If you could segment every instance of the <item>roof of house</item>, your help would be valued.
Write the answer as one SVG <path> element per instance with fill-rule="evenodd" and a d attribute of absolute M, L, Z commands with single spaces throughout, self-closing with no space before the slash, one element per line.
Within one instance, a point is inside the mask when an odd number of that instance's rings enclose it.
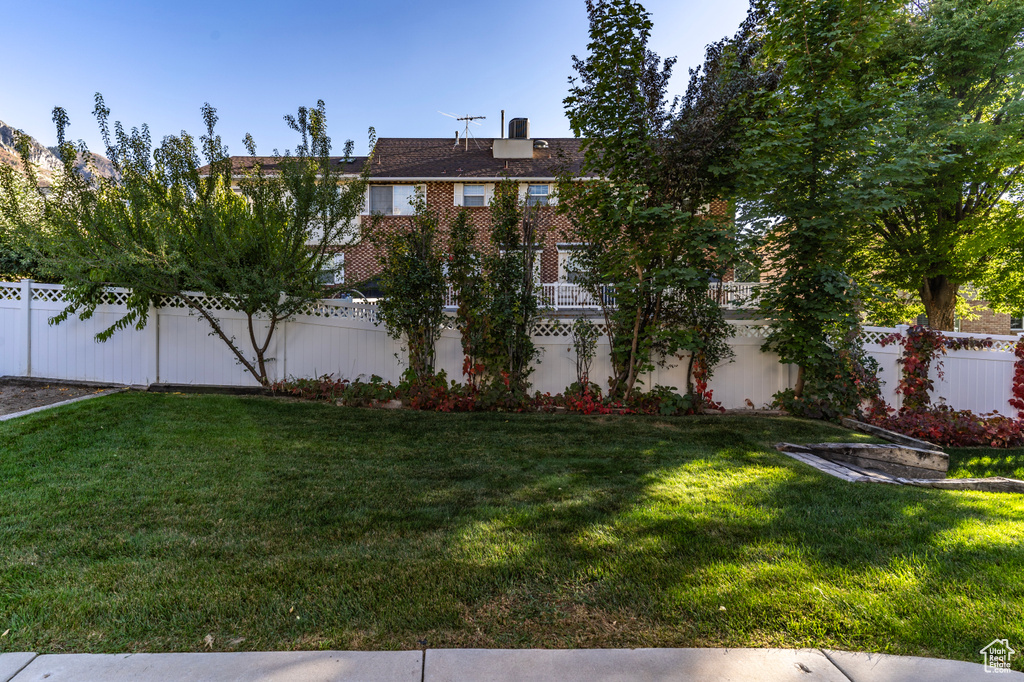
<path fill-rule="evenodd" d="M 250 169 L 257 163 L 261 165 L 264 171 L 273 173 L 278 171 L 278 158 L 271 156 L 231 156 L 233 174 L 240 174 Z M 343 156 L 329 157 L 332 164 L 342 166 L 345 173 L 357 174 L 361 172 L 367 157 L 349 157 L 347 161 Z M 201 174 L 208 174 L 210 169 L 209 164 L 199 169 Z"/>
<path fill-rule="evenodd" d="M 492 152 L 493 138 L 470 138 L 467 151 L 464 139 L 456 146 L 454 138 L 380 138 L 374 150 L 370 174 L 372 178 L 495 178 L 500 177 L 523 178 L 553 178 L 564 171 L 578 176 L 583 158 L 580 148 L 581 140 L 574 138 L 547 138 L 548 148 L 534 148 L 532 159 L 495 159 Z"/>
<path fill-rule="evenodd" d="M 468 151 L 464 139 L 456 146 L 454 138 L 379 138 L 371 159 L 370 178 L 375 179 L 424 179 L 428 178 L 449 179 L 500 178 L 554 178 L 564 171 L 578 176 L 584 158 L 580 148 L 581 140 L 576 138 L 547 138 L 548 148 L 533 148 L 533 159 L 495 159 L 492 152 L 493 138 L 470 138 Z M 274 172 L 279 168 L 273 156 L 231 156 L 234 173 L 239 174 L 259 163 L 265 171 Z M 346 173 L 359 174 L 368 161 L 368 157 L 350 157 L 347 162 L 343 157 L 331 157 L 331 162 L 341 165 Z M 204 166 L 200 172 L 209 173 L 209 166 Z"/>

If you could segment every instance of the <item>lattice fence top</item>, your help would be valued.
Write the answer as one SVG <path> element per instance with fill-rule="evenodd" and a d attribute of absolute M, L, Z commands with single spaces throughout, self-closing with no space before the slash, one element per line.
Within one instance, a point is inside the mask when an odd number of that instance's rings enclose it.
<path fill-rule="evenodd" d="M 232 308 L 226 301 L 227 299 L 223 297 L 212 297 L 202 293 L 187 292 L 187 296 L 201 305 L 208 310 L 217 311 L 232 310 Z M 190 307 L 182 297 L 178 296 L 165 297 L 160 300 L 161 307 L 175 308 L 180 309 Z"/>
<path fill-rule="evenodd" d="M 1015 350 L 1016 340 L 1002 340 L 974 337 L 971 339 L 976 342 L 971 344 L 966 350 L 996 352 L 1006 352 L 1011 353 Z"/>
<path fill-rule="evenodd" d="M 378 310 L 375 306 L 361 305 L 343 305 L 321 302 L 312 305 L 300 312 L 302 314 L 327 319 L 356 319 L 378 324 L 379 320 Z"/>
<path fill-rule="evenodd" d="M 735 336 L 739 338 L 766 338 L 770 330 L 768 326 L 763 324 L 752 325 L 750 324 L 743 324 L 739 325 L 734 325 Z"/>
<path fill-rule="evenodd" d="M 535 337 L 550 338 L 571 337 L 572 333 L 571 328 L 572 321 L 553 319 L 540 319 L 535 324 L 530 334 Z M 594 325 L 597 329 L 599 334 L 603 335 L 607 335 L 607 325 L 603 322 L 595 322 Z"/>
<path fill-rule="evenodd" d="M 21 301 L 21 285 L 17 283 L 0 283 L 0 300 L 17 301 Z"/>
<path fill-rule="evenodd" d="M 113 290 L 109 289 L 103 293 L 103 303 L 110 305 L 126 305 L 131 293 L 123 290 Z"/>
<path fill-rule="evenodd" d="M 63 289 L 47 288 L 32 286 L 31 291 L 31 301 L 37 301 L 59 303 L 65 303 L 65 299 Z"/>
<path fill-rule="evenodd" d="M 378 307 L 371 303 L 354 303 L 329 300 L 314 303 L 298 314 L 324 319 L 349 319 L 366 321 L 375 325 L 382 324 Z M 965 342 L 967 346 L 964 350 L 1003 353 L 1012 353 L 1019 337 L 1011 336 L 980 336 L 964 333 L 944 332 L 945 336 Z M 532 336 L 543 338 L 571 338 L 571 318 L 542 318 L 537 321 L 532 330 Z M 67 301 L 62 285 L 33 283 L 30 288 L 32 301 L 63 304 Z M 862 343 L 877 346 L 886 338 L 898 333 L 906 333 L 907 326 L 898 328 L 864 327 L 861 335 Z M 732 322 L 736 338 L 766 338 L 770 330 L 766 323 Z M 188 292 L 187 295 L 213 312 L 233 309 L 229 297 L 212 297 L 200 292 Z M 119 306 L 127 305 L 131 291 L 112 287 L 104 292 L 102 304 Z M 0 282 L 0 301 L 20 301 L 22 297 L 22 282 Z M 180 295 L 161 300 L 161 307 L 182 309 L 189 307 Z M 445 329 L 456 330 L 456 318 L 448 314 L 443 324 Z M 607 335 L 608 327 L 603 320 L 593 320 L 600 334 Z M 892 349 L 899 353 L 899 347 L 893 343 Z"/>
<path fill-rule="evenodd" d="M 952 332 L 941 332 L 948 339 L 954 339 L 966 345 L 961 350 L 988 352 L 1008 352 L 1012 353 L 1019 338 L 1011 336 L 980 336 L 968 333 Z M 861 336 L 863 343 L 871 345 L 880 345 L 884 339 L 896 334 L 905 334 L 908 327 L 889 328 L 871 327 L 864 327 Z M 900 346 L 893 342 L 890 347 L 896 352 L 900 352 Z M 947 352 L 955 353 L 957 349 L 951 349 Z"/>
<path fill-rule="evenodd" d="M 898 330 L 894 329 L 874 328 L 866 327 L 862 329 L 861 338 L 863 344 L 880 345 L 883 339 L 895 333 Z"/>

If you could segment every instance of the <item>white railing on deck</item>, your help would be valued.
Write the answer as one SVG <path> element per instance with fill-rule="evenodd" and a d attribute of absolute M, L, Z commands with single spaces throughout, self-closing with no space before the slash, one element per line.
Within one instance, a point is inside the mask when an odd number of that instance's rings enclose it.
<path fill-rule="evenodd" d="M 567 309 L 601 309 L 601 305 L 590 291 L 581 285 L 570 283 L 542 283 L 538 292 L 541 307 L 554 310 Z M 760 283 L 738 282 L 726 282 L 709 286 L 708 295 L 725 307 L 736 309 L 756 307 L 757 289 Z M 445 295 L 445 306 L 452 308 L 458 305 L 457 297 L 450 286 Z M 602 292 L 605 306 L 614 306 L 614 299 L 610 286 L 604 286 Z"/>

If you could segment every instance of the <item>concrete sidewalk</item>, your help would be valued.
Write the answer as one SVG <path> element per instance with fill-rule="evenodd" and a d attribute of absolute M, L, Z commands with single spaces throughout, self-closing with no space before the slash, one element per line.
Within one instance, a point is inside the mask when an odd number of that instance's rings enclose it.
<path fill-rule="evenodd" d="M 0 682 L 455 682 L 527 682 L 555 680 L 562 682 L 703 681 L 768 682 L 1023 682 L 1024 674 L 1013 672 L 997 675 L 985 672 L 981 664 L 933 659 L 811 649 L 632 649 L 540 650 L 430 649 L 426 651 L 376 652 L 351 651 L 151 654 L 74 654 L 37 656 L 31 653 L 0 653 Z"/>

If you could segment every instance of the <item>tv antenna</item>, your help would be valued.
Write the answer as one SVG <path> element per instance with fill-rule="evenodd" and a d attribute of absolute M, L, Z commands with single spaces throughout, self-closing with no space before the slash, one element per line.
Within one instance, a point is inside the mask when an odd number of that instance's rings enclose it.
<path fill-rule="evenodd" d="M 479 126 L 482 125 L 476 121 L 486 119 L 486 116 L 472 116 L 468 115 L 460 117 L 453 114 L 437 111 L 442 115 L 450 117 L 461 122 L 465 122 L 465 127 L 463 133 L 463 138 L 465 141 L 465 150 L 468 151 L 468 144 L 471 130 L 470 125 L 471 124 Z M 479 144 L 474 138 L 474 141 L 478 149 L 480 148 Z M 454 146 L 458 146 L 459 142 L 457 138 Z"/>

